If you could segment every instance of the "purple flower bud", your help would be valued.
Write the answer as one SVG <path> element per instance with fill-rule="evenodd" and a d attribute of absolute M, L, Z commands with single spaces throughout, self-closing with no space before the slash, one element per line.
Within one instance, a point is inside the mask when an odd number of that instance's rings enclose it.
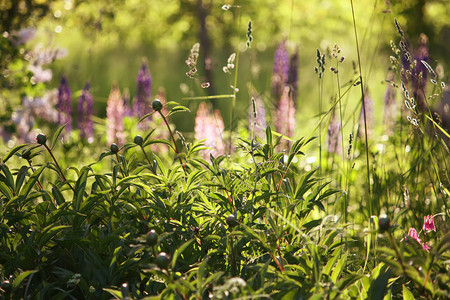
<path fill-rule="evenodd" d="M 369 137 L 370 135 L 371 137 L 374 126 L 374 108 L 373 101 L 368 91 L 366 91 L 364 99 L 365 113 L 367 121 L 366 123 L 367 127 L 367 133 Z M 360 118 L 358 136 L 360 137 L 364 137 L 365 133 L 364 114 L 364 108 L 363 106 L 361 107 Z"/>
<path fill-rule="evenodd" d="M 86 84 L 79 99 L 78 106 L 78 128 L 80 131 L 80 138 L 86 140 L 90 143 L 93 142 L 93 123 L 92 119 L 93 109 L 93 98 L 90 92 L 90 84 L 86 82 Z"/>
<path fill-rule="evenodd" d="M 71 92 L 70 87 L 67 80 L 65 76 L 62 76 L 58 90 L 58 101 L 57 105 L 59 113 L 58 117 L 58 121 L 60 125 L 67 124 L 65 128 L 66 132 L 70 134 L 72 127 L 72 119 L 71 114 L 72 110 L 71 105 Z"/>

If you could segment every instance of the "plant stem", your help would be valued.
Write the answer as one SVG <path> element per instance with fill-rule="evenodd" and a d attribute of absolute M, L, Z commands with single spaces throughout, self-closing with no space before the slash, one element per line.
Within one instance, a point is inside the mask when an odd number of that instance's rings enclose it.
<path fill-rule="evenodd" d="M 352 11 L 352 15 L 353 23 L 355 38 L 357 52 L 358 62 L 359 73 L 361 92 L 361 97 L 363 113 L 364 123 L 365 142 L 366 162 L 367 179 L 368 189 L 368 211 L 370 217 L 372 214 L 372 206 L 371 191 L 370 172 L 369 157 L 368 142 L 367 123 L 366 114 L 365 99 L 365 95 L 363 81 L 361 63 L 361 59 L 357 31 L 355 15 L 354 9 L 353 0 L 350 0 Z"/>
<path fill-rule="evenodd" d="M 62 170 L 59 165 L 56 159 L 51 150 L 47 145 L 48 144 L 43 144 L 43 145 L 47 150 L 51 156 L 60 174 L 60 176 L 63 182 L 67 182 L 67 183 L 72 190 L 74 193 L 75 191 L 71 184 L 67 180 L 62 171 Z"/>
<path fill-rule="evenodd" d="M 181 165 L 182 165 L 185 175 L 187 175 L 186 165 L 183 162 L 181 158 L 181 157 L 178 156 L 180 153 L 175 138 L 165 115 L 159 110 L 158 112 L 162 117 L 168 129 L 171 136 L 172 142 L 173 140 L 174 147 L 173 149 L 177 155 L 179 159 Z"/>

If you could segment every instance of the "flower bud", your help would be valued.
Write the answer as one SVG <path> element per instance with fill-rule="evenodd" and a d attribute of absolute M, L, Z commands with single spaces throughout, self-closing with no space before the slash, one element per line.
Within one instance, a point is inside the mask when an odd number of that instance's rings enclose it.
<path fill-rule="evenodd" d="M 110 147 L 110 149 L 113 154 L 117 154 L 119 151 L 119 147 L 114 143 L 112 143 Z"/>
<path fill-rule="evenodd" d="M 138 145 L 142 145 L 143 141 L 143 139 L 140 135 L 136 135 L 134 139 L 134 143 Z"/>
<path fill-rule="evenodd" d="M 226 222 L 229 225 L 227 226 L 233 227 L 237 225 L 237 223 L 238 223 L 236 218 L 234 214 L 231 214 L 227 217 Z"/>
<path fill-rule="evenodd" d="M 45 144 L 47 140 L 47 136 L 44 134 L 41 133 L 37 135 L 36 139 L 38 144 L 42 145 L 46 145 Z"/>
<path fill-rule="evenodd" d="M 157 244 L 158 240 L 158 235 L 155 230 L 152 230 L 148 232 L 146 236 L 146 240 L 147 244 L 151 246 L 155 246 Z"/>
<path fill-rule="evenodd" d="M 161 111 L 161 110 L 163 106 L 160 100 L 156 99 L 155 99 L 152 104 L 152 107 L 154 111 L 159 111 L 157 112 Z"/>
<path fill-rule="evenodd" d="M 167 269 L 168 265 L 169 265 L 170 259 L 168 255 L 164 252 L 160 252 L 156 258 L 155 262 L 158 267 L 162 269 Z"/>

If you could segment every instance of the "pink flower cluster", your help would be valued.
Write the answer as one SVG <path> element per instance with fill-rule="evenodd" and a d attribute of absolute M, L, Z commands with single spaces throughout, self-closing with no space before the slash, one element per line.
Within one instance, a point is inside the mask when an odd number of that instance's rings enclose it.
<path fill-rule="evenodd" d="M 108 144 L 115 143 L 119 145 L 123 145 L 125 143 L 124 128 L 123 120 L 125 112 L 125 108 L 123 104 L 123 100 L 119 89 L 117 85 L 114 85 L 110 93 L 107 104 L 107 138 Z"/>
<path fill-rule="evenodd" d="M 428 216 L 424 216 L 424 220 L 423 229 L 424 234 L 428 233 L 431 231 L 436 231 L 435 225 L 434 223 L 433 216 L 431 215 L 426 215 Z M 426 242 L 422 242 L 418 235 L 417 230 L 414 228 L 410 228 L 408 232 L 408 236 L 416 241 L 421 245 L 424 250 L 429 251 L 430 247 Z"/>

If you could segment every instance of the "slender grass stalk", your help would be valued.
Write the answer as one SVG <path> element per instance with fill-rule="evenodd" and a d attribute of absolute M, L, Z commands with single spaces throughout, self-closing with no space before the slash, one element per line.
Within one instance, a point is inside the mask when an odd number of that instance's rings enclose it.
<path fill-rule="evenodd" d="M 369 160 L 368 138 L 367 127 L 366 109 L 365 104 L 365 100 L 364 83 L 362 74 L 361 59 L 359 47 L 359 43 L 358 39 L 356 22 L 354 9 L 353 0 L 350 0 L 352 12 L 353 25 L 357 52 L 360 84 L 361 92 L 361 97 L 363 113 L 364 121 L 365 148 L 366 160 L 367 181 L 368 187 L 368 212 L 370 217 L 373 212 L 371 194 L 370 169 Z"/>

